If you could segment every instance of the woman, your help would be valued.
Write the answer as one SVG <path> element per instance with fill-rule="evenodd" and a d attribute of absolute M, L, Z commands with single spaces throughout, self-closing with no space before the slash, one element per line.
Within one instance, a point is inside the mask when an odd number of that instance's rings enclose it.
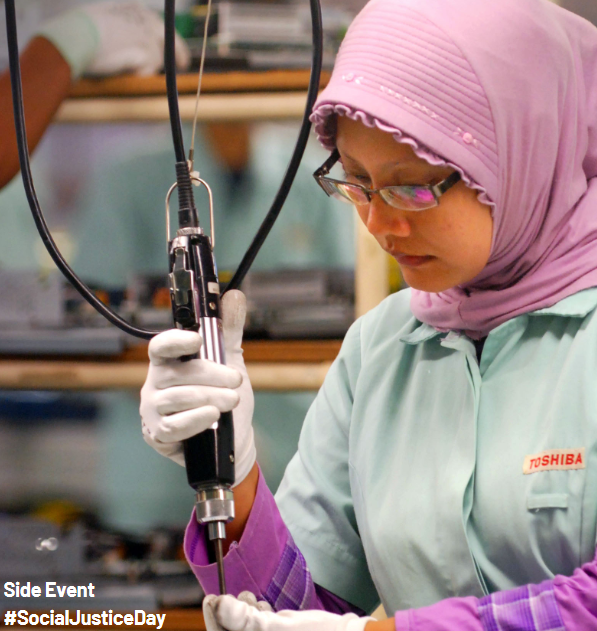
<path fill-rule="evenodd" d="M 543 0 L 373 0 L 357 17 L 346 36 L 330 82 L 315 106 L 313 118 L 319 138 L 343 163 L 346 185 L 324 179 L 335 155 L 316 175 L 327 192 L 352 199 L 371 234 L 399 263 L 411 289 L 392 296 L 353 325 L 305 422 L 299 447 L 274 502 L 259 478 L 250 441 L 250 400 L 246 378 L 236 392 L 242 370 L 239 296 L 225 299 L 230 368 L 181 365 L 168 359 L 197 351 L 198 336 L 170 331 L 152 342 L 150 371 L 141 400 L 146 440 L 164 454 L 178 457 L 179 441 L 211 423 L 221 411 L 234 407 L 240 460 L 235 496 L 239 515 L 230 529 L 231 546 L 225 559 L 232 595 L 248 589 L 275 609 L 325 609 L 280 614 L 260 611 L 229 596 L 207 602 L 218 623 L 229 629 L 510 630 L 597 629 L 597 565 L 594 559 L 597 517 L 597 400 L 595 384 L 597 280 L 597 31 L 591 24 Z M 201 529 L 191 520 L 185 553 L 207 592 L 217 592 Z M 358 616 L 373 609 L 380 599 L 394 620 L 378 622 Z"/>

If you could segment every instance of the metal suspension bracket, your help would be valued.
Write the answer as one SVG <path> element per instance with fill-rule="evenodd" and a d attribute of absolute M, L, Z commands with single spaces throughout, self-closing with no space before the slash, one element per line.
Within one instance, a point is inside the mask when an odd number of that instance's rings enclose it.
<path fill-rule="evenodd" d="M 210 239 L 212 248 L 215 248 L 215 228 L 214 213 L 213 194 L 211 189 L 207 182 L 201 178 L 194 173 L 191 173 L 191 180 L 195 186 L 204 186 L 208 192 L 209 200 L 210 230 Z M 178 186 L 178 182 L 175 182 L 167 192 L 165 204 L 166 214 L 166 227 L 167 243 L 169 248 L 170 240 L 170 200 L 172 195 Z M 182 229 L 178 231 L 179 235 L 181 231 L 187 229 Z"/>
<path fill-rule="evenodd" d="M 166 216 L 166 227 L 168 254 L 172 261 L 169 282 L 175 323 L 185 329 L 199 329 L 200 321 L 199 298 L 197 291 L 197 279 L 191 265 L 190 252 L 191 243 L 189 237 L 196 235 L 204 236 L 203 230 L 199 227 L 180 228 L 175 238 L 171 240 L 170 227 L 170 200 L 179 183 L 175 182 L 168 191 L 165 202 Z M 201 179 L 198 174 L 192 173 L 191 180 L 197 186 L 204 186 L 208 192 L 209 200 L 210 230 L 210 244 L 213 249 L 215 241 L 215 227 L 214 218 L 213 195 L 210 187 L 205 180 Z"/>

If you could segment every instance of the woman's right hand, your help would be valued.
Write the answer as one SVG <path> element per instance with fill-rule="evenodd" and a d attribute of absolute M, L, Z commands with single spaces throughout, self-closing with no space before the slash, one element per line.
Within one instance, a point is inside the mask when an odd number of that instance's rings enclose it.
<path fill-rule="evenodd" d="M 253 393 L 242 355 L 242 338 L 246 312 L 246 300 L 241 291 L 232 290 L 224 295 L 222 302 L 223 330 L 226 359 L 226 367 L 203 358 L 182 362 L 179 358 L 198 353 L 201 347 L 202 339 L 199 333 L 175 329 L 163 332 L 152 339 L 149 345 L 150 365 L 146 381 L 142 389 L 140 410 L 144 440 L 159 453 L 184 466 L 182 441 L 206 430 L 218 420 L 221 412 L 233 411 L 235 439 L 235 486 L 245 479 L 255 464 L 256 456 L 252 424 L 254 401 Z"/>

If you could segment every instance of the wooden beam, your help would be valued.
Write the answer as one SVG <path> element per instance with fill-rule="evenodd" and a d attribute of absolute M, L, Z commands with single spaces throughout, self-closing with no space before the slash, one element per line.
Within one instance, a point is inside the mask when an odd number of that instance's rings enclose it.
<path fill-rule="evenodd" d="M 300 91 L 308 89 L 310 70 L 270 70 L 246 72 L 236 71 L 204 74 L 202 84 L 202 93 L 281 91 Z M 74 84 L 70 94 L 71 98 L 124 97 L 166 95 L 165 75 L 142 77 L 131 75 L 120 75 L 120 76 L 97 79 L 84 78 Z M 184 95 L 195 94 L 197 90 L 198 74 L 179 74 L 177 82 L 179 94 Z M 327 85 L 331 73 L 323 71 L 321 76 L 320 89 Z"/>
<path fill-rule="evenodd" d="M 0 388 L 11 390 L 93 390 L 128 389 L 137 390 L 141 388 L 146 378 L 148 367 L 147 362 L 135 362 L 121 363 L 73 361 L 3 360 L 0 364 Z M 260 391 L 298 391 L 317 390 L 322 384 L 332 362 L 286 363 L 251 362 L 246 365 L 254 389 Z"/>
<path fill-rule="evenodd" d="M 202 121 L 235 121 L 297 119 L 303 116 L 306 100 L 306 92 L 271 92 L 250 94 L 207 94 L 201 97 L 198 119 Z M 134 122 L 137 121 L 169 121 L 168 103 L 165 97 L 157 96 L 142 97 L 71 99 L 64 102 L 59 109 L 55 121 L 66 123 Z M 195 108 L 195 97 L 184 96 L 179 98 L 179 107 L 182 120 L 189 121 L 193 120 Z"/>

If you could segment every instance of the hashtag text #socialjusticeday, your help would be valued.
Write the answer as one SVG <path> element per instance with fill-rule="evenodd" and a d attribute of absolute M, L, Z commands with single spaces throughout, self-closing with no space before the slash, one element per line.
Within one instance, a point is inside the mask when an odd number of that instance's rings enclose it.
<path fill-rule="evenodd" d="M 22 626 L 116 626 L 151 626 L 161 630 L 167 614 L 159 614 L 147 613 L 143 610 L 137 610 L 129 614 L 115 613 L 111 610 L 98 613 L 90 613 L 79 610 L 74 611 L 66 610 L 62 612 L 56 612 L 52 610 L 48 613 L 30 613 L 26 610 L 12 611 L 5 611 L 4 618 L 4 626 L 12 626 L 16 624 Z"/>

